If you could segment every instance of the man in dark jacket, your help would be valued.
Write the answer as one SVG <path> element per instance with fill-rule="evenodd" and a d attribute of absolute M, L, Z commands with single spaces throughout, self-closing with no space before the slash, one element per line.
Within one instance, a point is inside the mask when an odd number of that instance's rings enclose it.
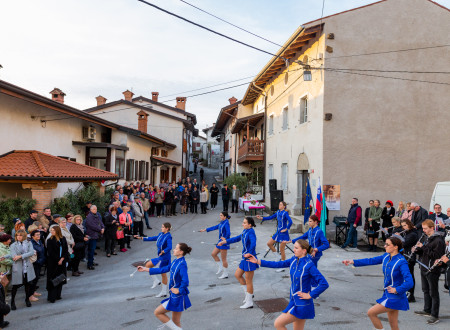
<path fill-rule="evenodd" d="M 411 219 L 414 225 L 419 231 L 419 236 L 421 236 L 422 230 L 422 222 L 427 219 L 428 219 L 428 212 L 423 208 L 416 203 L 414 202 L 410 204 L 413 210 Z"/>
<path fill-rule="evenodd" d="M 442 209 L 441 205 L 436 203 L 434 206 L 434 211 L 436 212 L 428 216 L 428 218 L 434 221 L 435 225 L 435 230 L 445 234 L 446 230 L 445 220 L 449 220 L 447 215 L 442 213 Z"/>
<path fill-rule="evenodd" d="M 31 210 L 29 214 L 29 218 L 24 222 L 25 226 L 25 229 L 28 230 L 28 227 L 34 223 L 37 219 L 38 212 L 35 210 Z"/>
<path fill-rule="evenodd" d="M 441 272 L 441 267 L 436 267 L 430 272 L 430 268 L 434 265 L 436 261 L 440 259 L 445 252 L 445 243 L 442 235 L 434 231 L 434 221 L 427 219 L 422 224 L 422 231 L 428 236 L 425 244 L 417 243 L 416 253 L 419 255 L 419 260 L 422 265 L 420 265 L 422 285 L 422 290 L 424 294 L 424 307 L 422 311 L 415 311 L 416 314 L 427 316 L 431 316 L 426 323 L 430 324 L 435 324 L 439 322 L 439 310 L 440 306 L 439 289 L 439 279 Z M 428 269 L 423 266 L 424 264 Z"/>
<path fill-rule="evenodd" d="M 5 290 L 2 284 L 0 282 L 0 327 L 1 329 L 5 328 L 9 325 L 9 321 L 4 321 L 4 316 L 6 316 L 11 311 L 10 307 L 6 302 L 6 297 Z M 1 280 L 8 275 L 0 275 L 0 280 Z"/>
<path fill-rule="evenodd" d="M 349 246 L 353 248 L 357 248 L 357 226 L 361 224 L 362 213 L 362 209 L 358 204 L 358 199 L 353 197 L 351 206 L 348 215 L 346 223 L 349 226 L 349 230 L 346 242 L 340 247 L 345 248 Z"/>
<path fill-rule="evenodd" d="M 86 233 L 89 237 L 88 246 L 88 261 L 87 266 L 89 270 L 96 269 L 93 267 L 99 265 L 94 263 L 94 253 L 97 245 L 97 241 L 104 232 L 104 225 L 100 215 L 97 211 L 97 207 L 94 205 L 92 205 L 89 213 L 86 218 L 85 223 L 86 229 Z"/>
<path fill-rule="evenodd" d="M 229 202 L 230 196 L 230 191 L 228 188 L 227 184 L 224 184 L 223 188 L 222 189 L 222 195 L 223 207 L 223 211 L 229 212 L 228 211 Z"/>

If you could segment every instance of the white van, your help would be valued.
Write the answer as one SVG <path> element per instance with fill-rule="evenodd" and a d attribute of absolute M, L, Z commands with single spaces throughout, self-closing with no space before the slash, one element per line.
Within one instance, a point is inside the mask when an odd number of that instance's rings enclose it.
<path fill-rule="evenodd" d="M 431 198 L 429 210 L 430 211 L 434 213 L 434 204 L 439 203 L 442 207 L 442 213 L 446 214 L 446 210 L 450 207 L 450 181 L 446 181 L 448 182 L 438 182 L 435 187 L 434 191 Z"/>

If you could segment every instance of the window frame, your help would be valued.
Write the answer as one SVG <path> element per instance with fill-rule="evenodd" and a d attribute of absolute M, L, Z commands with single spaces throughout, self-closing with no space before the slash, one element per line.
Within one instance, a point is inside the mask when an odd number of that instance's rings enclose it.
<path fill-rule="evenodd" d="M 289 129 L 289 105 L 287 105 L 282 108 L 282 130 L 285 131 Z"/>
<path fill-rule="evenodd" d="M 281 164 L 281 189 L 286 192 L 287 192 L 288 188 L 288 164 L 287 162 Z"/>
<path fill-rule="evenodd" d="M 309 108 L 308 102 L 309 96 L 310 95 L 306 94 L 301 97 L 300 96 L 299 103 L 300 110 L 299 114 L 300 116 L 299 121 L 300 125 L 304 124 L 308 122 L 308 106 Z"/>

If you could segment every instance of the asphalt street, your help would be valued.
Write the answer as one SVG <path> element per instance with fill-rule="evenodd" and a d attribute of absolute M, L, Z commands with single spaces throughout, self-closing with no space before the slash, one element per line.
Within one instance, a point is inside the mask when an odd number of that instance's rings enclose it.
<path fill-rule="evenodd" d="M 153 297 L 160 292 L 160 287 L 151 290 L 151 281 L 148 273 L 136 273 L 134 277 L 129 276 L 134 271 L 133 262 L 156 256 L 155 242 L 134 241 L 128 252 L 107 259 L 103 251 L 98 252 L 96 260 L 100 265 L 93 271 L 86 270 L 86 266 L 83 262 L 80 267 L 86 274 L 76 278 L 72 277 L 63 289 L 63 299 L 54 304 L 46 303 L 45 279 L 40 281 L 42 298 L 30 308 L 25 307 L 22 288 L 16 299 L 17 310 L 12 312 L 6 317 L 12 329 L 116 329 L 155 329 L 161 324 L 152 313 L 162 299 Z M 173 242 L 187 242 L 194 250 L 186 258 L 189 268 L 191 308 L 184 312 L 181 320 L 183 329 L 252 329 L 273 328 L 273 321 L 281 312 L 266 313 L 255 304 L 254 309 L 240 310 L 244 294 L 233 275 L 241 258 L 241 243 L 233 244 L 229 251 L 230 277 L 220 281 L 215 274 L 216 266 L 209 254 L 219 236 L 217 232 L 199 233 L 198 230 L 218 223 L 220 207 L 204 215 L 199 214 L 156 219 L 152 217 L 151 224 L 154 230 L 145 230 L 146 235 L 157 235 L 162 223 L 168 221 L 172 223 Z M 324 253 L 318 267 L 331 285 L 315 302 L 316 318 L 306 322 L 306 329 L 374 329 L 365 313 L 382 294 L 383 282 L 381 266 L 358 268 L 346 267 L 340 263 L 344 259 L 363 258 L 379 254 L 364 252 L 347 252 L 334 245 Z M 420 282 L 416 290 L 417 302 L 410 305 L 411 310 L 400 313 L 400 329 L 450 329 L 450 296 L 442 291 L 444 283 L 440 280 L 441 304 L 441 322 L 433 326 L 426 325 L 426 318 L 414 315 L 413 310 L 423 309 L 423 302 Z M 278 274 L 274 269 L 262 268 L 255 272 L 254 286 L 256 302 L 268 299 L 283 298 L 288 299 L 290 282 L 287 271 Z M 266 242 L 275 230 L 275 222 L 266 222 L 262 225 L 256 226 L 258 258 L 262 257 L 266 250 Z M 231 223 L 232 236 L 238 235 L 242 230 L 241 224 L 244 213 L 232 214 Z M 206 180 L 211 183 L 216 172 L 206 169 Z M 385 329 L 390 329 L 385 314 L 383 318 Z M 266 259 L 275 260 L 276 255 L 269 255 Z M 287 256 L 293 256 L 289 250 Z M 417 271 L 416 279 L 420 278 Z"/>

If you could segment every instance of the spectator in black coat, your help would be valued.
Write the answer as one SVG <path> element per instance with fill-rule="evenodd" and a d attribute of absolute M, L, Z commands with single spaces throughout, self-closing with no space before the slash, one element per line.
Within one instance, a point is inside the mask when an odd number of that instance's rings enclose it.
<path fill-rule="evenodd" d="M 82 224 L 83 220 L 80 215 L 75 215 L 74 217 L 72 226 L 70 227 L 70 231 L 74 240 L 74 244 L 73 251 L 74 257 L 72 261 L 72 274 L 76 274 L 80 275 L 84 273 L 79 270 L 79 264 L 81 260 L 85 257 L 85 249 L 86 243 L 89 239 L 84 232 L 84 228 Z"/>
<path fill-rule="evenodd" d="M 37 219 L 38 212 L 35 210 L 31 210 L 29 214 L 29 218 L 24 222 L 25 226 L 25 229 L 28 230 L 28 227 L 34 223 Z"/>
<path fill-rule="evenodd" d="M 413 255 L 411 249 L 415 246 L 419 238 L 417 231 L 414 227 L 413 223 L 408 219 L 403 219 L 401 222 L 403 230 L 406 230 L 405 234 L 403 235 L 404 239 L 403 247 L 404 251 L 403 255 L 405 255 L 408 262 L 408 266 L 411 274 L 413 278 L 414 285 L 409 291 L 408 289 L 409 294 L 408 299 L 409 302 L 416 302 L 414 293 L 415 289 L 415 284 L 414 267 L 416 262 L 415 259 L 415 254 L 413 258 Z"/>
<path fill-rule="evenodd" d="M 54 226 L 50 228 L 51 237 L 47 241 L 47 287 L 48 295 L 47 300 L 51 303 L 61 299 L 62 287 L 66 282 L 66 280 L 55 286 L 52 281 L 54 280 L 62 274 L 67 276 L 66 263 L 69 258 L 68 248 L 66 240 L 62 234 L 59 226 Z"/>
<path fill-rule="evenodd" d="M 108 214 L 105 218 L 105 249 L 108 258 L 111 254 L 116 255 L 115 250 L 114 252 L 115 247 L 116 235 L 119 224 L 119 219 L 117 207 L 111 206 Z"/>
<path fill-rule="evenodd" d="M 227 185 L 228 184 L 224 184 L 223 188 L 222 189 L 222 195 L 223 207 L 223 211 L 228 212 L 228 209 L 230 197 L 230 190 Z"/>
<path fill-rule="evenodd" d="M 172 206 L 174 199 L 174 194 L 171 186 L 168 186 L 168 187 L 164 195 L 164 203 L 165 207 L 166 217 L 170 217 L 172 214 Z"/>
<path fill-rule="evenodd" d="M 395 215 L 395 209 L 393 206 L 393 202 L 389 200 L 388 200 L 385 205 L 383 209 L 381 217 L 382 223 L 382 227 L 388 230 L 389 236 L 392 234 L 392 228 L 388 228 L 393 226 L 392 221 L 392 219 Z M 383 241 L 386 241 L 386 235 L 383 231 L 382 233 Z"/>
<path fill-rule="evenodd" d="M 211 207 L 213 210 L 217 206 L 218 198 L 219 188 L 217 187 L 215 183 L 213 183 L 211 188 L 210 190 L 211 198 L 210 196 L 211 203 Z"/>
<path fill-rule="evenodd" d="M 190 195 L 192 199 L 191 209 L 191 213 L 195 213 L 195 214 L 199 213 L 197 211 L 198 205 L 200 201 L 200 194 L 196 186 L 194 186 L 194 188 Z"/>
<path fill-rule="evenodd" d="M 30 234 L 33 247 L 33 249 L 36 251 L 37 257 L 36 261 L 32 264 L 35 272 L 35 278 L 32 282 L 32 286 L 30 290 L 36 298 L 42 295 L 37 292 L 37 284 L 40 277 L 41 268 L 46 264 L 46 254 L 45 247 L 41 240 L 41 233 L 39 230 L 35 230 Z"/>
<path fill-rule="evenodd" d="M 421 235 L 422 231 L 422 222 L 427 219 L 428 219 L 429 216 L 427 211 L 416 203 L 414 201 L 412 204 L 411 202 L 411 207 L 413 210 L 411 220 L 416 228 L 419 232 L 419 236 Z"/>
<path fill-rule="evenodd" d="M 0 327 L 1 329 L 6 328 L 9 324 L 9 322 L 4 320 L 4 317 L 9 313 L 11 309 L 9 305 L 6 302 L 6 296 L 5 292 L 4 285 L 6 286 L 7 280 L 8 282 L 6 275 L 0 275 Z"/>
<path fill-rule="evenodd" d="M 428 219 L 430 219 L 434 221 L 435 225 L 435 230 L 442 232 L 443 232 L 445 236 L 446 229 L 445 231 L 446 225 L 446 221 L 444 220 L 448 220 L 448 216 L 447 215 L 442 213 L 442 209 L 441 205 L 436 203 L 434 206 L 434 211 L 436 212 L 428 216 Z"/>

